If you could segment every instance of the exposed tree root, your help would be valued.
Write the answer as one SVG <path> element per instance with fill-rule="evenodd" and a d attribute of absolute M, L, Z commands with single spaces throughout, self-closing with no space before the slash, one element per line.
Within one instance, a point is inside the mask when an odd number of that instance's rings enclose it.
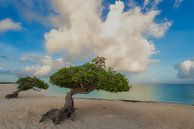
<path fill-rule="evenodd" d="M 72 97 L 73 95 L 78 93 L 85 94 L 89 93 L 90 92 L 95 89 L 95 87 L 92 87 L 88 88 L 79 88 L 73 89 L 68 93 L 67 94 L 65 98 L 65 103 L 64 107 L 63 107 L 60 109 L 52 109 L 47 112 L 43 115 L 42 116 L 42 117 L 39 122 L 42 122 L 48 119 L 51 119 L 52 120 L 54 124 L 60 124 L 62 120 L 63 121 L 68 118 L 72 118 L 70 119 L 73 120 L 75 116 L 74 110 L 75 111 L 73 98 Z"/>
<path fill-rule="evenodd" d="M 60 109 L 52 109 L 45 113 L 40 120 L 40 122 L 42 122 L 46 120 L 46 119 L 50 119 L 52 120 L 54 124 L 60 124 L 60 122 L 68 118 L 74 116 L 72 115 L 74 112 L 74 104 L 72 96 L 72 92 L 69 92 L 66 97 L 65 99 L 66 101 L 65 106 Z"/>
<path fill-rule="evenodd" d="M 4 97 L 8 99 L 14 98 L 17 98 L 20 91 L 19 89 L 18 91 L 16 91 L 11 94 L 8 94 Z"/>

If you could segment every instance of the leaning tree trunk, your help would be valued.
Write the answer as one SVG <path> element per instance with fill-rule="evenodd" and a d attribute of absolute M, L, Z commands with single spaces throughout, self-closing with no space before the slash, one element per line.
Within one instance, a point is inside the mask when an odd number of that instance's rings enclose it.
<path fill-rule="evenodd" d="M 14 91 L 12 94 L 8 94 L 4 97 L 8 99 L 14 98 L 17 98 L 19 93 L 21 90 L 16 90 L 18 91 Z"/>
<path fill-rule="evenodd" d="M 14 98 L 17 98 L 19 94 L 19 92 L 24 91 L 31 89 L 33 89 L 35 91 L 40 91 L 42 90 L 32 87 L 27 88 L 29 89 L 23 89 L 25 88 L 19 89 L 16 91 L 15 90 L 12 94 L 8 94 L 4 97 L 8 99 Z"/>
<path fill-rule="evenodd" d="M 74 103 L 72 96 L 78 93 L 85 94 L 86 94 L 92 91 L 94 89 L 89 88 L 91 89 L 83 88 L 75 88 L 77 89 L 73 89 L 68 93 L 67 94 L 65 98 L 65 104 L 61 109 L 57 109 L 55 108 L 50 110 L 43 115 L 42 116 L 42 117 L 39 122 L 42 122 L 47 119 L 51 119 L 52 120 L 54 124 L 60 124 L 60 122 L 68 118 L 71 118 L 73 121 L 73 119 L 75 115 L 74 110 L 75 112 Z"/>

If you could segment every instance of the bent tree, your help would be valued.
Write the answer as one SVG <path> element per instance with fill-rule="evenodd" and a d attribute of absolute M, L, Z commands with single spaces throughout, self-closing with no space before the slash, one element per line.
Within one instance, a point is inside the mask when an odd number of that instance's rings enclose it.
<path fill-rule="evenodd" d="M 19 93 L 19 92 L 24 91 L 31 89 L 32 89 L 36 91 L 40 91 L 40 89 L 46 89 L 48 88 L 48 84 L 36 77 L 22 77 L 24 78 L 19 78 L 16 83 L 18 84 L 17 89 L 16 91 L 15 91 L 11 94 L 6 95 L 5 98 L 9 99 L 12 98 L 17 98 Z"/>
<path fill-rule="evenodd" d="M 57 72 L 50 76 L 50 82 L 55 85 L 59 87 L 70 88 L 71 90 L 67 94 L 65 98 L 66 101 L 64 106 L 62 108 L 58 109 L 52 109 L 45 113 L 40 120 L 40 122 L 42 122 L 47 119 L 51 119 L 55 124 L 58 124 L 65 119 L 70 117 L 71 119 L 74 115 L 74 110 L 75 110 L 74 106 L 74 102 L 72 96 L 79 93 L 80 94 L 87 94 L 93 91 L 94 90 L 103 90 L 111 92 L 118 92 L 127 91 L 129 90 L 128 81 L 122 74 L 117 72 L 110 68 L 107 69 L 105 65 L 105 58 L 101 57 L 98 57 L 94 59 L 93 58 L 92 62 L 83 64 L 82 66 L 77 66 L 65 67 L 57 71 Z"/>

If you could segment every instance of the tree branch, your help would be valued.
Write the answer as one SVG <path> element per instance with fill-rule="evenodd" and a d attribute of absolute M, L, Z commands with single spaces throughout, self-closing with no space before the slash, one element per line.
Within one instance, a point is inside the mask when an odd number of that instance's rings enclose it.
<path fill-rule="evenodd" d="M 79 87 L 71 90 L 71 94 L 73 95 L 78 93 L 83 94 L 87 94 L 91 92 L 95 89 L 96 89 L 96 86 L 87 86 L 89 87 L 84 88 L 86 87 Z"/>
<path fill-rule="evenodd" d="M 33 87 L 32 89 L 35 91 L 42 91 L 39 89 L 37 89 Z"/>

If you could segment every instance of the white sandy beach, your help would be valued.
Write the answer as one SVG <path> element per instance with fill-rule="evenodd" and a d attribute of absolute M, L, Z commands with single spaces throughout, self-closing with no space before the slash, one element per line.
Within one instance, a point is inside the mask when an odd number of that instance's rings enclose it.
<path fill-rule="evenodd" d="M 51 121 L 46 121 L 42 123 L 39 123 L 39 118 L 40 120 L 42 114 L 52 108 L 58 108 L 62 107 L 65 102 L 64 98 L 60 97 L 45 96 L 40 92 L 31 91 L 21 92 L 19 98 L 13 99 L 5 99 L 4 96 L 9 93 L 12 93 L 15 88 L 13 85 L 0 85 L 0 129 L 194 129 L 194 106 L 188 106 L 172 104 L 156 103 L 150 103 L 140 102 L 136 103 L 128 102 L 116 101 L 94 100 L 79 99 L 75 99 L 75 107 L 78 108 L 76 111 L 75 121 L 67 120 L 58 125 L 54 125 Z"/>

